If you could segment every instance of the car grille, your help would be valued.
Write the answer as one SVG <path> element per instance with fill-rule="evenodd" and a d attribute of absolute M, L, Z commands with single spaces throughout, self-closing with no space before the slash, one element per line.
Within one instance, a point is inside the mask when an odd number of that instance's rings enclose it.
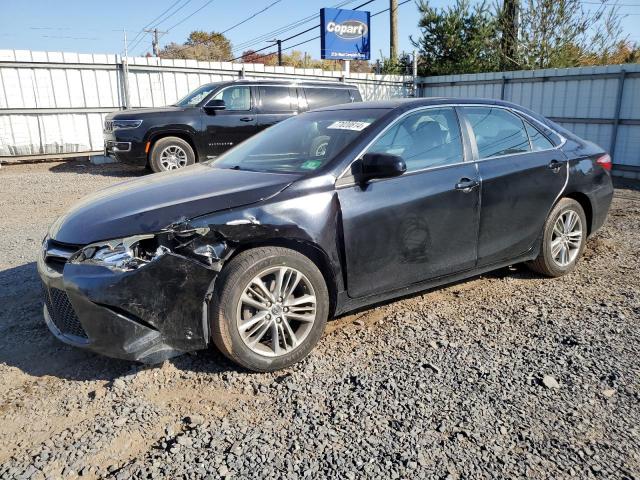
<path fill-rule="evenodd" d="M 66 244 L 49 239 L 45 240 L 43 255 L 45 263 L 52 269 L 58 273 L 62 273 L 64 266 L 72 255 L 82 248 L 82 245 L 76 245 Z"/>
<path fill-rule="evenodd" d="M 111 120 L 106 120 L 104 124 L 104 131 L 108 133 L 111 133 L 113 130 L 113 121 Z"/>
<path fill-rule="evenodd" d="M 67 294 L 63 291 L 56 288 L 48 288 L 43 285 L 43 294 L 46 306 L 52 321 L 62 334 L 71 335 L 87 339 L 88 337 L 79 320 L 70 302 Z"/>

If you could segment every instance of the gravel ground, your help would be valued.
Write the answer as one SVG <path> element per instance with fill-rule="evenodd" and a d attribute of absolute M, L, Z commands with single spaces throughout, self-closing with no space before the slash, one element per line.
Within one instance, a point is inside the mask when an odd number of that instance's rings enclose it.
<path fill-rule="evenodd" d="M 506 477 L 557 478 L 640 478 L 640 191 L 618 189 L 607 225 L 591 240 L 576 272 L 558 280 L 541 278 L 518 266 L 369 309 L 330 322 L 325 335 L 311 356 L 296 367 L 272 374 L 251 374 L 238 370 L 214 351 L 184 356 L 151 368 L 102 357 L 65 346 L 51 337 L 42 320 L 35 260 L 47 226 L 79 196 L 141 173 L 118 165 L 94 166 L 71 162 L 3 167 L 0 171 L 1 214 L 4 224 L 0 234 L 0 434 L 0 478 L 214 478 L 483 478 Z"/>

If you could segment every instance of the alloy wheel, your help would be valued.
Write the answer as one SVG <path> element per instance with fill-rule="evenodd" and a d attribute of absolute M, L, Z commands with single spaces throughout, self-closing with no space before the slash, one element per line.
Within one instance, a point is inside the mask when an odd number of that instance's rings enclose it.
<path fill-rule="evenodd" d="M 185 167 L 187 164 L 187 155 L 184 149 L 179 146 L 175 145 L 169 145 L 161 151 L 160 156 L 160 164 L 165 171 L 172 170 Z"/>
<path fill-rule="evenodd" d="M 254 277 L 245 287 L 238 303 L 236 323 L 242 341 L 254 352 L 262 356 L 277 357 L 290 353 L 302 344 L 311 331 L 316 318 L 316 295 L 311 283 L 305 275 L 291 267 L 280 266 L 266 269 Z"/>
<path fill-rule="evenodd" d="M 572 210 L 565 210 L 557 219 L 554 225 L 551 240 L 551 255 L 555 263 L 561 267 L 566 267 L 574 261 L 579 253 L 583 239 L 582 223 L 579 214 Z"/>

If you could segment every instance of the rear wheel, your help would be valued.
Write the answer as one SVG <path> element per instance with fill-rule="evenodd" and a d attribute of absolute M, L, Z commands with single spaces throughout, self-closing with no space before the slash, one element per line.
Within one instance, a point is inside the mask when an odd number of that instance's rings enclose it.
<path fill-rule="evenodd" d="M 329 310 L 328 291 L 323 277 L 316 265 L 303 255 L 295 251 L 278 247 L 261 247 L 241 253 L 227 264 L 221 274 L 220 288 L 216 290 L 215 305 L 211 328 L 213 340 L 220 351 L 233 361 L 251 370 L 260 371 L 272 371 L 287 367 L 306 357 L 319 340 L 324 330 Z"/>
<path fill-rule="evenodd" d="M 160 172 L 173 170 L 185 167 L 195 163 L 195 154 L 189 143 L 178 137 L 165 137 L 155 142 L 151 152 L 149 164 L 151 168 L 154 172 Z"/>
<path fill-rule="evenodd" d="M 541 249 L 537 258 L 528 264 L 533 271 L 552 277 L 557 277 L 565 274 L 573 270 L 585 247 L 587 231 L 586 217 L 583 209 L 577 201 L 567 198 L 563 198 L 558 202 L 549 215 L 544 227 Z"/>

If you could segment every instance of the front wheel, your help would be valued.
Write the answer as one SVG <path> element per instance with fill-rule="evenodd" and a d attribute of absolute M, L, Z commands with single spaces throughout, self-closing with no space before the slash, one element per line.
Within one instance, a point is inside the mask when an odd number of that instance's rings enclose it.
<path fill-rule="evenodd" d="M 211 328 L 213 341 L 224 355 L 248 369 L 256 371 L 273 371 L 290 366 L 307 356 L 319 340 L 324 330 L 329 310 L 328 291 L 323 277 L 317 266 L 305 256 L 293 250 L 277 247 L 260 247 L 243 252 L 229 262 L 222 271 L 219 286 L 216 291 Z"/>
<path fill-rule="evenodd" d="M 177 137 L 165 137 L 156 141 L 152 149 L 149 161 L 150 168 L 155 172 L 163 172 L 182 168 L 195 163 L 195 154 L 189 143 L 181 138 Z"/>
<path fill-rule="evenodd" d="M 575 200 L 568 198 L 563 198 L 556 205 L 550 213 L 545 223 L 541 248 L 540 252 L 537 258 L 528 264 L 532 270 L 550 277 L 556 277 L 561 276 L 573 270 L 584 250 L 587 236 L 587 225 L 585 213 L 581 205 Z"/>

